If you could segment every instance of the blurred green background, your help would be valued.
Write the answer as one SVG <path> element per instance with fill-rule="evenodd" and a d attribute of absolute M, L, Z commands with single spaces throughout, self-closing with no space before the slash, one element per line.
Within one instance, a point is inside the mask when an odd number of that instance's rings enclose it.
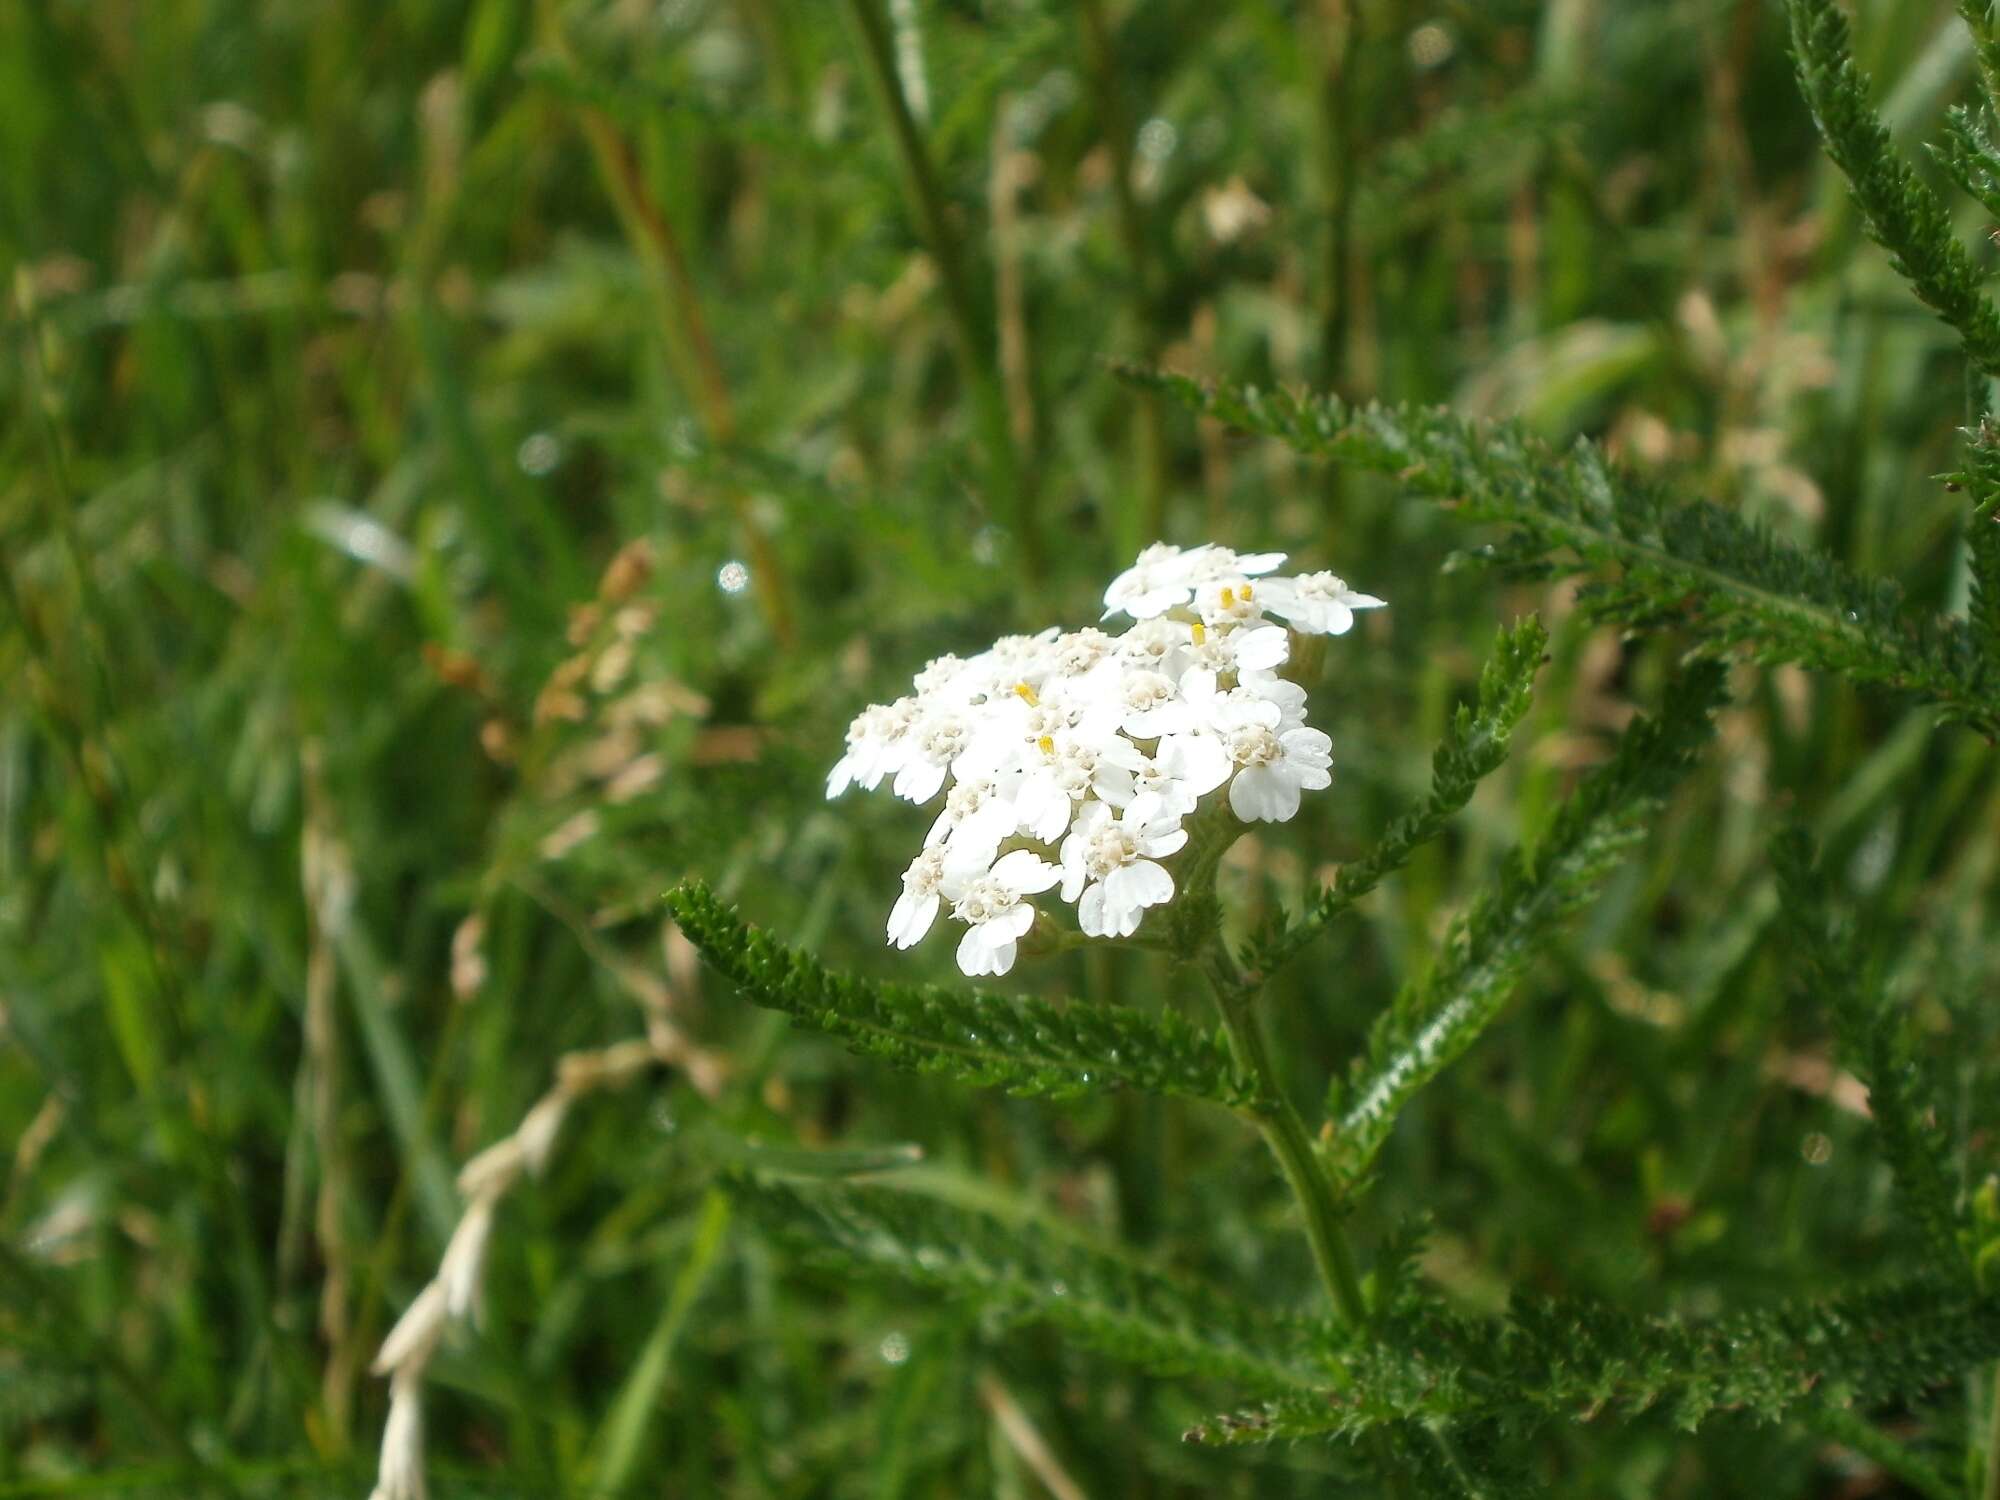
<path fill-rule="evenodd" d="M 1078 0 L 262 0 L 0 0 L 0 1148 L 0 1495 L 364 1495 L 386 1403 L 365 1364 L 444 1246 L 457 1164 L 516 1124 L 568 1051 L 637 1035 L 664 1014 L 713 1052 L 720 1079 L 673 1072 L 578 1106 L 549 1173 L 503 1207 L 481 1316 L 432 1366 L 433 1492 L 485 1496 L 1272 1496 L 1342 1493 L 1343 1449 L 1197 1450 L 1179 1433 L 1231 1393 L 1126 1372 L 968 1309 L 817 1273 L 724 1215 L 710 1182 L 744 1147 L 922 1145 L 912 1187 L 1064 1223 L 1291 1306 L 1315 1295 L 1284 1187 L 1238 1121 L 1148 1099 L 1027 1104 L 888 1074 L 702 983 L 657 897 L 693 872 L 782 936 L 867 973 L 951 975 L 948 941 L 890 954 L 881 925 L 928 816 L 885 797 L 820 800 L 848 718 L 935 656 L 1016 628 L 1093 620 L 1104 583 L 1149 539 L 1283 549 L 1391 602 L 1331 649 L 1313 716 L 1335 739 L 1336 788 L 1232 853 L 1224 893 L 1245 920 L 1302 894 L 1424 788 L 1427 753 L 1502 620 L 1539 609 L 1557 637 L 1522 747 L 1464 818 L 1274 990 L 1281 1049 L 1310 1100 L 1471 891 L 1656 688 L 1675 648 L 1568 625 L 1572 588 L 1501 582 L 1475 564 L 1484 535 L 1375 481 L 1305 467 L 1127 389 L 1107 359 L 1523 417 L 1552 436 L 1601 435 L 1630 463 L 1906 585 L 1920 608 L 1964 607 L 1961 504 L 1943 491 L 1966 393 L 1951 343 L 1865 243 L 1792 84 L 1779 15 L 1759 0 Z M 1955 1130 L 1978 1143 L 1995 1124 L 1992 890 L 2000 817 L 1989 746 L 1909 705 L 1788 670 L 1743 670 L 1716 752 L 1610 891 L 1544 959 L 1505 1021 L 1404 1122 L 1356 1235 L 1366 1251 L 1420 1209 L 1436 1217 L 1424 1271 L 1469 1308 L 1535 1289 L 1701 1313 L 1893 1268 L 1908 1248 L 1824 1016 L 1794 1002 L 1764 846 L 1788 818 L 1818 834 L 1959 1091 Z M 1759 1496 L 1896 1494 L 1869 1460 L 1805 1431 L 1718 1422 L 1691 1439 L 1662 1416 L 1555 1433 L 1548 1476 L 1567 1495 Z M 1898 139 L 1912 146 L 1970 86 L 1966 40 L 1947 3 L 1863 0 L 1857 41 Z M 1203 998 L 1150 954 L 1091 952 L 1017 970 L 1020 987 L 1194 1008 Z M 1966 1418 L 1949 1392 L 1906 1435 L 1958 1441 Z"/>

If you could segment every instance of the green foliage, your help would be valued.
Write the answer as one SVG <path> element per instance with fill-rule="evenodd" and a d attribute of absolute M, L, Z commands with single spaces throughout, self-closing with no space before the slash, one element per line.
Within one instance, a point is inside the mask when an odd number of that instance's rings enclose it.
<path fill-rule="evenodd" d="M 1417 849 L 1439 836 L 1485 778 L 1505 760 L 1513 732 L 1530 707 L 1533 677 L 1541 665 L 1548 636 L 1538 620 L 1531 617 L 1502 632 L 1478 682 L 1475 702 L 1457 708 L 1445 739 L 1432 754 L 1432 785 L 1424 803 L 1400 815 L 1373 849 L 1359 859 L 1343 864 L 1334 882 L 1314 900 L 1303 915 L 1288 925 L 1281 919 L 1244 950 L 1243 963 L 1252 973 L 1267 976 L 1279 969 L 1331 923 L 1406 862 Z"/>
<path fill-rule="evenodd" d="M 1897 1478 L 1931 1500 L 1959 1500 L 1965 1488 L 1897 1438 L 1875 1426 L 1852 1409 L 1820 1403 L 1794 1409 L 1800 1420 L 1814 1431 L 1879 1464 L 1885 1472 Z"/>
<path fill-rule="evenodd" d="M 1504 1431 L 1490 1424 L 1453 1427 L 1404 1421 L 1387 1429 L 1389 1450 L 1401 1467 L 1403 1477 L 1424 1500 L 1533 1500 L 1547 1494 Z"/>
<path fill-rule="evenodd" d="M 1861 205 L 1820 149 L 1778 8 L 1712 0 L 1470 5 L 483 0 L 0 8 L 0 1495 L 365 1495 L 388 1403 L 369 1358 L 447 1246 L 457 1166 L 610 1044 L 646 1038 L 690 1064 L 572 1100 L 548 1160 L 499 1206 L 476 1316 L 446 1334 L 424 1392 L 432 1494 L 610 1497 L 609 1489 L 843 1500 L 1038 1493 L 1315 1500 L 1330 1493 L 1735 1500 L 1990 1489 L 1992 1310 L 2000 1263 L 1999 764 L 1979 737 L 2000 723 L 2000 481 L 1989 378 L 2000 46 L 1987 0 L 1905 0 L 1798 5 L 1806 81 Z M 1197 829 L 1175 881 L 1222 860 L 1220 885 L 1148 916 L 1144 944 L 1025 950 L 1011 996 L 967 993 L 939 942 L 887 954 L 880 921 L 917 829 L 909 807 L 820 797 L 845 722 L 934 655 L 1094 612 L 1106 580 L 1150 540 L 1278 549 L 1382 597 L 1307 684 L 1340 770 L 1284 827 Z M 1585 909 L 1557 928 L 1565 802 L 1688 651 L 1742 656 L 1707 774 L 1683 777 Z M 1487 1024 L 1474 1065 L 1436 1069 L 1343 1200 L 1299 1110 L 1383 1028 L 1482 1013 L 1535 951 L 1533 1024 Z M 787 945 L 704 903 L 721 970 L 705 970 L 658 893 L 697 872 Z M 1796 819 L 1824 852 L 1823 923 L 1773 878 L 1772 837 Z M 1193 415 L 1105 372 L 1106 357 L 1222 376 Z M 1205 974 L 1230 990 L 1226 1049 L 1198 993 Z M 1258 934 L 1233 976 L 1214 933 Z M 1860 1116 L 1848 1066 L 1892 1104 Z M 1345 400 L 1245 394 L 1306 381 Z M 1304 890 L 1300 926 L 1259 925 Z"/>
<path fill-rule="evenodd" d="M 666 902 L 683 931 L 714 967 L 756 1003 L 788 1013 L 796 1022 L 836 1037 L 858 1053 L 973 1085 L 1002 1087 L 1015 1094 L 1061 1098 L 1118 1085 L 1241 1107 L 1256 1100 L 1256 1086 L 1236 1070 L 1223 1043 L 1170 1011 L 1152 1014 L 1101 1002 L 1065 1004 L 942 986 L 884 982 L 832 973 L 802 952 L 785 947 L 741 920 L 697 881 L 670 891 Z"/>
<path fill-rule="evenodd" d="M 1208 1287 L 1150 1270 L 1137 1262 L 1052 1233 L 1044 1223 L 963 1210 L 918 1194 L 874 1187 L 796 1189 L 787 1185 L 746 1183 L 736 1188 L 748 1211 L 809 1259 L 837 1273 L 870 1272 L 962 1299 L 995 1325 L 1044 1322 L 1112 1357 L 1161 1373 L 1192 1374 L 1268 1391 L 1314 1385 L 1327 1379 L 1327 1328 L 1244 1304 Z"/>
<path fill-rule="evenodd" d="M 1352 1183 L 1365 1174 L 1405 1104 L 1472 1044 L 1494 1018 L 1561 921 L 1590 898 L 1627 850 L 1645 834 L 1645 823 L 1710 736 L 1710 715 L 1721 698 L 1721 669 L 1707 662 L 1695 666 L 1674 684 L 1658 718 L 1640 718 L 1624 733 L 1611 759 L 1584 779 L 1531 851 L 1515 855 L 1447 936 L 1437 962 L 1423 981 L 1405 988 L 1371 1026 L 1366 1049 L 1329 1095 L 1336 1128 L 1324 1151 L 1338 1179 Z"/>
<path fill-rule="evenodd" d="M 1716 649 L 1732 649 L 1764 662 L 1795 662 L 1855 681 L 1913 693 L 1989 736 L 2000 735 L 2000 668 L 1987 658 L 1966 621 L 1913 615 L 1893 581 L 1858 578 L 1824 554 L 1793 546 L 1736 513 L 1704 501 L 1674 502 L 1658 485 L 1621 471 L 1587 441 L 1560 455 L 1515 423 L 1479 423 L 1436 410 L 1349 405 L 1335 398 L 1200 384 L 1185 377 L 1127 369 L 1126 378 L 1164 390 L 1192 408 L 1242 431 L 1275 437 L 1300 453 L 1389 473 L 1411 492 L 1451 504 L 1468 518 L 1515 527 L 1533 558 L 1581 569 L 1616 569 L 1587 598 L 1593 617 L 1635 628 L 1675 625 Z"/>
<path fill-rule="evenodd" d="M 1827 151 L 1847 177 L 1870 236 L 1890 252 L 1895 267 L 1919 297 L 1958 332 L 1968 358 L 1986 375 L 2000 374 L 2000 316 L 1980 288 L 1982 274 L 1955 235 L 1947 209 L 1897 153 L 1869 98 L 1869 85 L 1854 60 L 1848 23 L 1836 0 L 1787 0 L 1797 78 Z M 1961 148 L 1975 148 L 1978 139 L 1955 130 L 1943 159 L 1976 197 L 1977 156 L 1961 154 Z"/>
<path fill-rule="evenodd" d="M 93 1379 L 78 1370 L 30 1364 L 16 1360 L 0 1364 L 0 1439 L 11 1440 L 32 1424 L 80 1407 L 93 1397 Z"/>
<path fill-rule="evenodd" d="M 1796 983 L 1802 998 L 1829 1008 L 1844 1062 L 1868 1087 L 1870 1112 L 1879 1131 L 1911 1224 L 1928 1240 L 1931 1254 L 1940 1265 L 1963 1264 L 1962 1227 L 1953 1180 L 1953 1149 L 1940 1128 L 1942 1101 L 1910 1038 L 1907 1018 L 1883 988 L 1878 966 L 1861 941 L 1851 915 L 1833 909 L 1823 875 L 1814 866 L 1810 839 L 1795 831 L 1776 840 L 1772 852 L 1782 887 L 1786 920 L 1795 940 Z"/>
<path fill-rule="evenodd" d="M 1947 113 L 1943 141 L 1933 152 L 1957 186 L 1990 213 L 2000 216 L 2000 151 L 1991 139 L 1991 112 L 1955 106 Z"/>
<path fill-rule="evenodd" d="M 1970 579 L 1969 616 L 1972 629 L 1989 662 L 2000 663 L 2000 430 L 1989 415 L 1974 429 L 1964 432 L 1966 467 L 1956 479 L 1970 491 L 1973 504 L 1967 523 Z"/>
<path fill-rule="evenodd" d="M 2000 1299 L 1973 1291 L 1962 1278 L 1927 1276 L 1824 1299 L 1801 1299 L 1709 1320 L 1636 1316 L 1615 1308 L 1568 1301 L 1520 1300 L 1501 1323 L 1485 1323 L 1430 1309 L 1405 1313 L 1383 1325 L 1383 1347 L 1393 1352 L 1358 1356 L 1349 1365 L 1351 1384 L 1313 1396 L 1289 1395 L 1197 1430 L 1200 1441 L 1235 1444 L 1324 1435 L 1350 1438 L 1394 1421 L 1462 1422 L 1533 1411 L 1548 1422 L 1585 1423 L 1657 1410 L 1687 1433 L 1724 1414 L 1775 1423 L 1801 1402 L 1860 1408 L 1917 1397 L 2000 1354 Z"/>

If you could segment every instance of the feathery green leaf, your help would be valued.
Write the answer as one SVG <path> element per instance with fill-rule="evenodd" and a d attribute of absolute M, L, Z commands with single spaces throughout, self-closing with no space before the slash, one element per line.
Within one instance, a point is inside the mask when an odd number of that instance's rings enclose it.
<path fill-rule="evenodd" d="M 2000 736 L 2000 671 L 1986 657 L 1966 620 L 1911 617 L 1894 582 L 1859 578 L 1824 554 L 1790 545 L 1739 515 L 1710 503 L 1671 501 L 1655 484 L 1619 470 L 1586 441 L 1559 455 L 1516 423 L 1480 423 L 1437 410 L 1350 406 L 1336 398 L 1205 385 L 1184 377 L 1126 367 L 1120 372 L 1238 430 L 1274 437 L 1300 453 L 1392 474 L 1414 493 L 1454 505 L 1469 518 L 1512 526 L 1531 547 L 1515 553 L 1546 563 L 1568 558 L 1563 571 L 1618 570 L 1585 597 L 1595 617 L 1631 625 L 1679 624 L 1713 648 L 1737 650 L 1763 662 L 1787 661 L 1916 695 L 1989 736 Z"/>
<path fill-rule="evenodd" d="M 1954 233 L 1948 209 L 1898 154 L 1869 99 L 1868 83 L 1854 61 L 1847 19 L 1834 0 L 1787 0 L 1797 80 L 1829 155 L 1847 177 L 1868 233 L 1890 253 L 1894 266 L 1921 299 L 1958 332 L 1968 358 L 1985 374 L 2000 374 L 2000 315 L 1980 289 L 1981 273 Z"/>
<path fill-rule="evenodd" d="M 1324 1352 L 1333 1336 L 1327 1325 L 1275 1315 L 1232 1300 L 1219 1292 L 1062 1237 L 1032 1221 L 1009 1221 L 945 1204 L 915 1193 L 870 1186 L 799 1190 L 791 1185 L 745 1182 L 735 1189 L 749 1215 L 815 1262 L 839 1272 L 870 1271 L 966 1300 L 991 1319 L 1049 1324 L 1109 1356 L 1156 1372 L 1189 1373 L 1237 1382 L 1265 1392 L 1314 1387 L 1332 1378 Z"/>
<path fill-rule="evenodd" d="M 1721 696 L 1721 670 L 1714 663 L 1699 663 L 1674 684 L 1658 718 L 1639 718 L 1622 736 L 1613 759 L 1584 778 L 1531 855 L 1516 854 L 1453 930 L 1429 978 L 1404 990 L 1371 1029 L 1368 1045 L 1338 1097 L 1338 1130 L 1325 1152 L 1337 1177 L 1352 1184 L 1365 1172 L 1406 1101 L 1467 1049 L 1494 1018 L 1554 926 L 1589 898 L 1626 849 L 1644 835 L 1644 819 L 1708 739 L 1710 712 Z"/>
<path fill-rule="evenodd" d="M 1991 117 L 1989 112 L 1954 106 L 1947 111 L 1943 140 L 1931 148 L 1932 154 L 1959 188 L 1994 215 L 2000 218 L 2000 154 L 1991 138 Z"/>
<path fill-rule="evenodd" d="M 810 957 L 745 924 L 701 883 L 690 881 L 667 893 L 666 902 L 684 932 L 713 967 L 757 1004 L 785 1012 L 798 1023 L 834 1036 L 856 1052 L 920 1072 L 1027 1096 L 1068 1097 L 1097 1088 L 1123 1086 L 1239 1107 L 1257 1099 L 1256 1085 L 1238 1071 L 1221 1041 L 1173 1012 L 1150 1014 L 1119 1005 L 1068 1004 L 939 986 L 883 982 L 829 971 Z"/>
<path fill-rule="evenodd" d="M 1971 630 L 1990 664 L 2000 670 L 2000 428 L 1989 415 L 1966 433 L 1966 468 L 1954 478 L 1969 490 L 1972 503 L 1968 536 L 1970 583 L 1968 610 Z"/>
<path fill-rule="evenodd" d="M 1504 1322 L 1473 1321 L 1435 1308 L 1386 1320 L 1379 1345 L 1346 1356 L 1347 1386 L 1315 1393 L 1284 1393 L 1258 1408 L 1207 1422 L 1189 1435 L 1202 1442 L 1235 1444 L 1322 1435 L 1349 1438 L 1389 1422 L 1470 1421 L 1511 1415 L 1575 1421 L 1660 1409 L 1689 1432 L 1720 1411 L 1775 1422 L 1801 1401 L 1869 1405 L 1914 1397 L 2000 1354 L 2000 1298 L 1978 1293 L 1962 1278 L 1932 1275 L 1823 1300 L 1799 1300 L 1707 1321 L 1637 1316 L 1609 1306 L 1571 1301 L 1518 1301 Z"/>
<path fill-rule="evenodd" d="M 1814 867 L 1810 840 L 1796 830 L 1778 839 L 1772 851 L 1785 898 L 1781 906 L 1794 940 L 1789 949 L 1803 993 L 1829 1005 L 1844 1061 L 1869 1088 L 1870 1106 L 1901 1195 L 1911 1217 L 1943 1264 L 1964 1265 L 1955 1192 L 1946 1172 L 1951 1148 L 1935 1122 L 1942 1117 L 1936 1092 L 1907 1036 L 1904 1022 L 1875 977 L 1850 916 L 1833 909 L 1823 875 Z"/>
<path fill-rule="evenodd" d="M 1519 1443 L 1496 1422 L 1455 1429 L 1439 1424 L 1404 1422 L 1390 1427 L 1388 1450 L 1423 1500 L 1537 1500 L 1547 1492 L 1525 1465 Z"/>
<path fill-rule="evenodd" d="M 1245 949 L 1242 962 L 1251 974 L 1269 976 L 1303 949 L 1317 934 L 1406 862 L 1417 849 L 1440 835 L 1452 817 L 1465 806 L 1481 780 L 1505 760 L 1513 731 L 1530 706 L 1533 678 L 1542 661 L 1548 633 L 1532 615 L 1502 632 L 1478 682 L 1476 702 L 1459 706 L 1445 738 L 1432 756 L 1432 785 L 1425 802 L 1399 816 L 1376 847 L 1361 858 L 1343 865 L 1334 881 L 1296 922 L 1286 927 L 1281 921 Z"/>
<path fill-rule="evenodd" d="M 1955 1482 L 1902 1440 L 1871 1424 L 1850 1408 L 1805 1402 L 1795 1410 L 1796 1419 L 1804 1426 L 1873 1461 L 1885 1471 L 1930 1500 L 1963 1500 L 1963 1481 Z"/>

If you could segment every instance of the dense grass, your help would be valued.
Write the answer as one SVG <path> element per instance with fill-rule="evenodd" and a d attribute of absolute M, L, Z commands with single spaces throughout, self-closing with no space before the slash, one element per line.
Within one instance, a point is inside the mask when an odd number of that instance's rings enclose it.
<path fill-rule="evenodd" d="M 1503 620 L 1539 610 L 1554 640 L 1511 759 L 1453 826 L 1273 984 L 1273 1025 L 1299 1098 L 1322 1090 L 1445 927 L 1668 675 L 1683 642 L 1587 626 L 1573 590 L 1477 567 L 1492 533 L 1373 476 L 1309 465 L 1122 383 L 1110 359 L 1521 417 L 1553 438 L 1599 435 L 1631 465 L 1903 586 L 1917 609 L 1966 608 L 1963 500 L 1946 489 L 1969 387 L 1955 344 L 1867 243 L 1791 81 L 1782 16 L 1755 1 L 1213 4 L 1195 0 L 262 4 L 20 2 L 0 10 L 0 889 L 0 1494 L 364 1495 L 385 1405 L 366 1363 L 445 1245 L 459 1164 L 516 1125 L 569 1052 L 677 1027 L 685 1063 L 577 1103 L 548 1172 L 503 1205 L 480 1319 L 432 1367 L 433 1490 L 443 1495 L 1244 1496 L 1338 1493 L 1346 1445 L 1211 1450 L 1180 1441 L 1232 1391 L 1135 1375 L 996 1313 L 819 1271 L 714 1186 L 729 1169 L 852 1173 L 918 1144 L 902 1185 L 1216 1278 L 1286 1314 L 1314 1307 L 1313 1269 L 1280 1178 L 1228 1116 L 1122 1095 L 1027 1103 L 888 1072 L 704 982 L 660 897 L 695 874 L 787 941 L 869 974 L 951 979 L 948 944 L 887 953 L 880 926 L 923 814 L 819 796 L 847 720 L 933 656 L 1022 626 L 1089 621 L 1106 579 L 1151 538 L 1285 548 L 1391 601 L 1340 647 L 1313 702 L 1336 747 L 1336 791 L 1232 851 L 1223 890 L 1245 928 L 1362 850 L 1425 788 L 1429 754 Z M 1788 668 L 1739 667 L 1717 744 L 1598 902 L 1540 957 L 1504 1020 L 1403 1118 L 1354 1234 L 1369 1256 L 1428 1212 L 1421 1273 L 1469 1312 L 1558 1291 L 1697 1315 L 1898 1271 L 1918 1251 L 1780 904 L 1769 844 L 1800 822 L 1861 919 L 1858 952 L 1906 1007 L 1950 1092 L 1966 1181 L 1992 1165 L 1999 792 L 1989 743 L 1901 697 Z M 1724 1497 L 1895 1493 L 1857 1427 L 1716 1420 L 1691 1437 L 1662 1413 L 1558 1426 L 1542 1476 L 1565 1495 Z M 1923 139 L 1972 85 L 1972 51 L 1948 4 L 1871 0 L 1857 38 L 1899 141 Z M 1093 951 L 1022 968 L 1020 988 L 1204 1012 L 1200 993 L 1155 955 Z M 1987 1416 L 1981 1381 L 1916 1408 L 1864 1412 L 1941 1464 Z"/>

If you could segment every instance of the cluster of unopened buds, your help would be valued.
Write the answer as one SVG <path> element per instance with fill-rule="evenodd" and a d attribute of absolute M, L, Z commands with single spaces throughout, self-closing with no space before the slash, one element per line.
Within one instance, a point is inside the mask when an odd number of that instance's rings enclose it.
<path fill-rule="evenodd" d="M 941 909 L 966 926 L 956 956 L 966 975 L 1005 974 L 1037 918 L 1031 896 L 1057 889 L 1087 936 L 1124 939 L 1136 932 L 1147 910 L 1172 900 L 1176 882 L 1165 861 L 1189 842 L 1185 823 L 1220 798 L 1241 822 L 1286 822 L 1298 812 L 1302 792 L 1330 786 L 1330 739 L 1305 723 L 1306 690 L 1280 675 L 1300 635 L 1339 635 L 1351 628 L 1355 611 L 1382 605 L 1331 573 L 1273 577 L 1285 555 L 1155 544 L 1106 589 L 1104 620 L 1126 616 L 1130 626 L 1115 634 L 1095 628 L 1006 637 L 972 658 L 939 657 L 915 676 L 911 695 L 868 708 L 850 725 L 845 752 L 828 777 L 828 796 L 884 785 L 915 804 L 943 801 L 888 920 L 888 942 L 905 949 L 926 935 Z"/>

